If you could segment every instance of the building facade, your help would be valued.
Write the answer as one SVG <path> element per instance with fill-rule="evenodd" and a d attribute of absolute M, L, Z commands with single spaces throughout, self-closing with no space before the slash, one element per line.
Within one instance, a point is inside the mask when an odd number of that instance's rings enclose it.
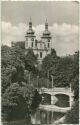
<path fill-rule="evenodd" d="M 39 41 L 36 39 L 35 32 L 32 27 L 32 21 L 30 20 L 29 24 L 29 28 L 26 33 L 25 38 L 26 38 L 25 42 L 25 46 L 26 52 L 25 52 L 27 55 L 27 51 L 30 47 L 30 49 L 33 49 L 34 54 L 37 55 L 38 59 L 38 62 L 41 63 L 44 57 L 51 52 L 52 44 L 51 46 L 52 42 L 52 39 L 51 34 L 48 29 L 48 23 L 46 19 L 45 25 L 45 29 L 41 37 L 41 40 Z"/>

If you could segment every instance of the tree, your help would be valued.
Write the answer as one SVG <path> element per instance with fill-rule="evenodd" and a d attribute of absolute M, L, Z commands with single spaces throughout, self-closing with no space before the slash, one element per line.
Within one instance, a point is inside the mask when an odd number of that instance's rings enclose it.
<path fill-rule="evenodd" d="M 73 68 L 73 72 L 71 82 L 72 89 L 74 92 L 74 99 L 77 100 L 79 99 L 79 52 L 76 52 L 74 55 L 74 59 Z"/>
<path fill-rule="evenodd" d="M 30 108 L 32 101 L 33 94 L 34 90 L 32 86 L 27 86 L 26 84 L 21 87 L 18 83 L 13 83 L 13 84 L 9 86 L 11 87 L 8 87 L 3 95 L 2 102 L 2 110 L 3 114 L 6 114 L 6 118 L 3 119 L 9 121 L 15 120 L 22 119 L 26 118 L 26 116 L 28 116 L 27 119 L 28 118 L 30 114 L 31 110 L 30 112 Z"/>
<path fill-rule="evenodd" d="M 34 73 L 38 70 L 36 68 L 35 66 L 37 63 L 37 56 L 35 56 L 32 49 L 29 49 L 26 56 L 25 57 L 25 69 Z"/>
<path fill-rule="evenodd" d="M 79 101 L 76 101 L 73 106 L 71 110 L 71 111 L 68 112 L 66 116 L 65 123 L 68 124 L 79 124 Z"/>
<path fill-rule="evenodd" d="M 56 51 L 53 49 L 52 49 L 50 54 L 49 54 L 43 59 L 42 64 L 42 71 L 45 76 L 49 75 L 48 74 L 48 70 L 49 71 L 49 73 L 53 66 L 54 67 L 57 63 L 59 58 L 56 54 Z"/>
<path fill-rule="evenodd" d="M 73 71 L 72 69 L 73 73 L 72 71 L 72 76 L 70 80 L 71 80 L 71 86 L 74 93 L 74 105 L 72 107 L 71 111 L 68 112 L 66 116 L 65 123 L 74 124 L 78 124 L 79 122 L 79 52 L 76 52 L 73 57 L 74 57 L 73 66 Z"/>
<path fill-rule="evenodd" d="M 64 87 L 69 86 L 71 75 L 72 77 L 73 65 L 73 59 L 72 58 L 68 56 L 69 57 L 58 57 L 55 50 L 53 48 L 51 52 L 51 53 L 46 56 L 43 60 L 42 67 L 43 76 L 46 75 L 44 76 L 48 77 L 51 82 L 52 78 L 51 80 L 51 74 L 53 76 L 54 84 L 54 86 L 60 87 Z"/>
<path fill-rule="evenodd" d="M 11 81 L 11 74 L 12 72 L 11 67 L 7 66 L 9 67 L 4 68 L 6 67 L 1 68 L 1 90 L 2 94 L 5 92 L 6 88 L 10 85 Z"/>
<path fill-rule="evenodd" d="M 22 72 L 23 72 L 21 67 L 22 67 L 26 66 L 24 65 L 25 57 L 24 49 L 18 46 L 13 47 L 3 46 L 1 48 L 1 77 L 2 89 L 2 93 L 4 93 L 6 88 L 12 83 L 10 82 L 14 83 L 12 82 L 16 82 L 22 79 L 22 77 L 24 77 Z"/>
<path fill-rule="evenodd" d="M 19 65 L 19 63 L 14 67 L 12 68 L 11 77 L 11 83 L 18 82 L 20 84 L 23 80 L 24 82 L 24 68 L 22 64 L 20 63 Z"/>
<path fill-rule="evenodd" d="M 10 56 L 11 48 L 5 45 L 2 45 L 1 48 L 1 67 L 3 68 L 4 66 L 4 68 L 8 67 L 9 64 L 10 66 L 10 62 L 11 54 Z"/>

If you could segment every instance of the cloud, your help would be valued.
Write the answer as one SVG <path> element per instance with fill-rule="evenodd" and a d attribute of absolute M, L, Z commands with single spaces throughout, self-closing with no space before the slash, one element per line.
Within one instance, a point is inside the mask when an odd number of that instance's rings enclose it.
<path fill-rule="evenodd" d="M 77 25 L 65 24 L 67 23 L 59 24 L 56 23 L 51 26 L 49 26 L 49 31 L 51 32 L 52 36 L 52 47 L 56 49 L 57 53 L 57 54 L 61 56 L 61 55 L 72 54 L 76 51 L 78 50 L 78 45 L 79 47 L 78 42 L 79 42 L 78 37 L 78 27 Z M 24 24 L 25 23 L 20 23 L 16 26 L 14 26 L 9 22 L 2 22 L 2 44 L 7 44 L 5 45 L 11 46 L 11 41 L 24 41 L 25 39 L 25 34 L 28 28 L 29 27 Z M 40 38 L 44 30 L 44 24 L 39 24 L 41 25 L 38 25 L 35 27 L 32 28 L 35 30 L 35 33 L 37 37 L 37 39 L 41 39 Z"/>
<path fill-rule="evenodd" d="M 24 40 L 24 36 L 26 28 L 25 24 L 21 23 L 17 26 L 11 26 L 13 25 L 9 22 L 2 22 L 2 44 L 7 44 L 5 45 L 11 46 L 11 41 L 19 41 Z"/>

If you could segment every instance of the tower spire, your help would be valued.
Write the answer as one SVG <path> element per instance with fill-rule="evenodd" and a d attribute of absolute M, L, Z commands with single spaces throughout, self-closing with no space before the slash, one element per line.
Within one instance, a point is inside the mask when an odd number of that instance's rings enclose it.
<path fill-rule="evenodd" d="M 29 29 L 32 29 L 32 25 L 31 16 L 30 18 L 29 25 Z"/>
<path fill-rule="evenodd" d="M 47 17 L 46 19 L 46 24 L 47 22 Z"/>
<path fill-rule="evenodd" d="M 48 26 L 47 17 L 46 19 L 45 26 L 45 30 L 48 30 Z"/>
<path fill-rule="evenodd" d="M 31 21 L 31 16 L 30 18 L 30 23 Z"/>

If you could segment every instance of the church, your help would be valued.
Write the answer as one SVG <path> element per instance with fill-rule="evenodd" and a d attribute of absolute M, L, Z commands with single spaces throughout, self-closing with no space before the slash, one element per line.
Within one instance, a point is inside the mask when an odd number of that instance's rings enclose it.
<path fill-rule="evenodd" d="M 36 37 L 34 29 L 33 31 L 32 23 L 31 18 L 29 22 L 29 27 L 25 35 L 25 41 L 17 42 L 17 43 L 22 44 L 24 42 L 25 52 L 25 54 L 27 54 L 28 49 L 32 49 L 35 55 L 37 55 L 39 65 L 40 64 L 41 64 L 44 57 L 51 52 L 52 44 L 52 37 L 50 31 L 48 29 L 48 25 L 47 18 L 45 24 L 45 28 L 40 39 L 41 40 L 37 40 Z M 11 46 L 15 46 L 15 42 L 10 43 L 13 45 Z"/>
<path fill-rule="evenodd" d="M 52 44 L 51 46 L 52 42 L 52 39 L 50 31 L 48 29 L 48 24 L 47 19 L 45 23 L 45 28 L 41 37 L 40 41 L 36 39 L 35 32 L 32 27 L 32 22 L 30 19 L 29 24 L 29 28 L 26 33 L 25 38 L 26 38 L 25 42 L 25 46 L 26 52 L 27 54 L 27 51 L 29 48 L 33 49 L 34 54 L 38 56 L 38 60 L 40 64 L 41 63 L 44 57 L 51 52 L 51 50 Z"/>

